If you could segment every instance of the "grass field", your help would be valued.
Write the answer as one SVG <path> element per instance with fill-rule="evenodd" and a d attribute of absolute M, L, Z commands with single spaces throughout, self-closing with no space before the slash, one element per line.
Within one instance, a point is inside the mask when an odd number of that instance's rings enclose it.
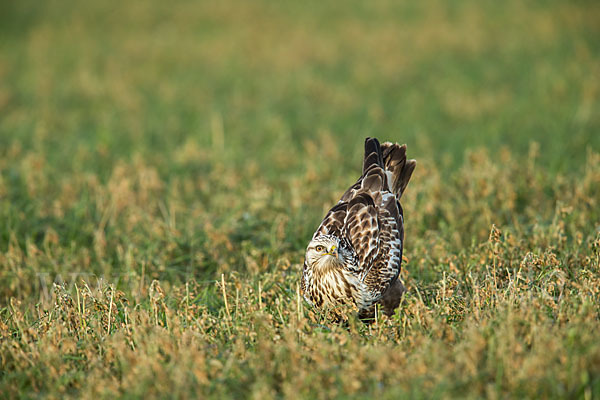
<path fill-rule="evenodd" d="M 593 1 L 428 1 L 419 2 L 231 1 L 209 2 L 23 0 L 0 2 L 0 398 L 333 398 L 600 398 L 600 3 Z M 364 136 L 405 143 L 419 164 L 403 200 L 406 227 L 405 262 L 401 276 L 409 290 L 396 315 L 366 326 L 350 315 L 348 325 L 337 325 L 299 299 L 298 286 L 305 245 L 328 208 L 359 175 Z"/>

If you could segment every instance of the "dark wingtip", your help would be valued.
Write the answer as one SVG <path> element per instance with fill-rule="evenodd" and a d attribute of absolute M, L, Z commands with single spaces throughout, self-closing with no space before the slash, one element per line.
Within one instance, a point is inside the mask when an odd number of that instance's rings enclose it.
<path fill-rule="evenodd" d="M 365 154 L 369 148 L 372 152 L 373 150 L 374 149 L 379 149 L 380 147 L 380 145 L 379 140 L 373 137 L 366 137 L 365 142 Z"/>
<path fill-rule="evenodd" d="M 363 164 L 363 173 L 373 164 L 375 163 L 379 166 L 383 167 L 383 160 L 381 151 L 381 147 L 379 142 L 376 138 L 368 137 L 365 140 L 365 148 Z"/>

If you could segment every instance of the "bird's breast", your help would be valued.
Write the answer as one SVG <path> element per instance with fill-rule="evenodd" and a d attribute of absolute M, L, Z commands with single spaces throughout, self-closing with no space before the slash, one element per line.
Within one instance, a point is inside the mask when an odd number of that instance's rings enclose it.
<path fill-rule="evenodd" d="M 305 294 L 309 302 L 316 306 L 331 305 L 342 303 L 347 304 L 354 304 L 361 309 L 365 304 L 364 298 L 365 288 L 359 277 L 343 268 L 331 268 L 324 270 L 316 270 L 308 280 Z"/>

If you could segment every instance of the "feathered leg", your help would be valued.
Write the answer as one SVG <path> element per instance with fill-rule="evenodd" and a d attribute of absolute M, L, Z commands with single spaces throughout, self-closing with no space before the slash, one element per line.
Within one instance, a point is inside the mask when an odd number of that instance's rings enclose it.
<path fill-rule="evenodd" d="M 402 297 L 406 290 L 400 279 L 396 279 L 390 286 L 384 294 L 380 302 L 383 307 L 384 313 L 388 316 L 392 316 L 399 305 Z"/>

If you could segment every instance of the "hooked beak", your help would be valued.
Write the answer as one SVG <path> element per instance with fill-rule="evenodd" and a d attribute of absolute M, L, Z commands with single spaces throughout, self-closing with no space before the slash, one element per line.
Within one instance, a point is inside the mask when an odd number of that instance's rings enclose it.
<path fill-rule="evenodd" d="M 327 254 L 330 255 L 334 256 L 334 257 L 338 258 L 338 250 L 336 246 L 334 245 Z"/>

